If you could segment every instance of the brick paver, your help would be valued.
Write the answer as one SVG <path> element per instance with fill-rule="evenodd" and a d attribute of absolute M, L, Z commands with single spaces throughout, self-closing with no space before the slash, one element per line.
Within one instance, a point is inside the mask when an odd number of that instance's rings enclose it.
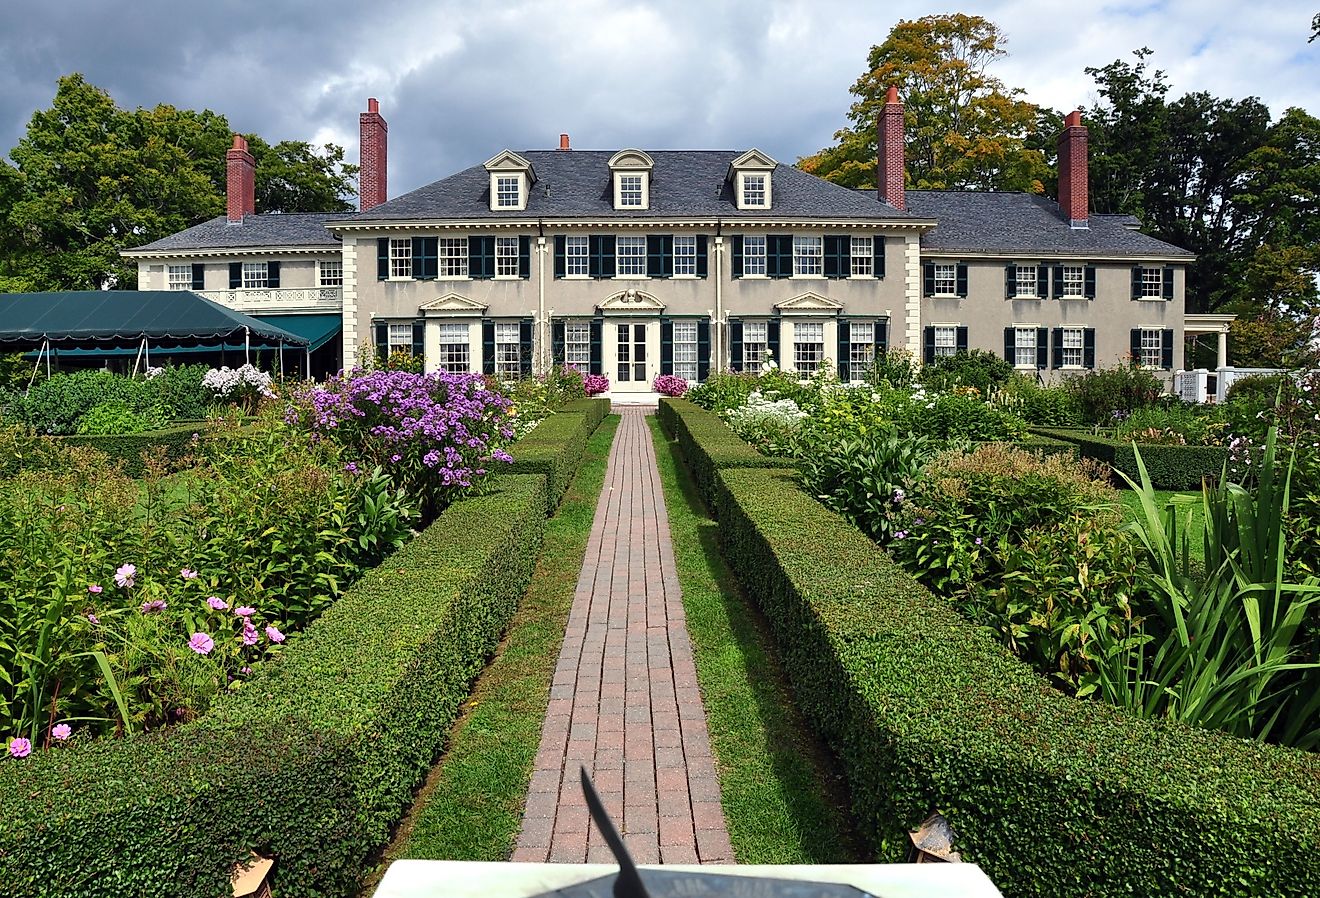
<path fill-rule="evenodd" d="M 645 410 L 623 409 L 554 678 L 514 861 L 579 863 L 610 861 L 609 849 L 591 821 L 579 783 L 579 766 L 584 764 L 638 863 L 733 863 L 733 854 L 726 827 L 674 562 L 667 515 Z"/>

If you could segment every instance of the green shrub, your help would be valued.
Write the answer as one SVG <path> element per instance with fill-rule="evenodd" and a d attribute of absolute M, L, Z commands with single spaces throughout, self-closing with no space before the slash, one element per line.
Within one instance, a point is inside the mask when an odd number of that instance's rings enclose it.
<path fill-rule="evenodd" d="M 203 364 L 168 366 L 154 370 L 148 382 L 156 404 L 163 409 L 170 420 L 200 420 L 207 417 L 212 409 L 209 393 L 202 385 L 203 379 L 210 368 Z"/>
<path fill-rule="evenodd" d="M 1213 406 L 1190 406 L 1178 401 L 1165 406 L 1153 406 L 1136 410 L 1115 426 L 1115 438 L 1124 441 L 1155 445 L 1184 445 L 1201 446 L 1222 444 L 1226 425 L 1218 409 Z"/>
<path fill-rule="evenodd" d="M 548 513 L 553 514 L 580 465 L 588 439 L 595 428 L 585 413 L 561 411 L 543 420 L 536 428 L 513 444 L 509 450 L 515 461 L 504 469 L 510 473 L 539 474 L 546 478 Z M 591 400 L 607 407 L 607 402 Z"/>
<path fill-rule="evenodd" d="M 111 463 L 122 462 L 124 473 L 137 478 L 145 472 L 148 459 L 160 459 L 169 464 L 177 464 L 196 451 L 203 436 L 210 436 L 206 425 L 187 424 L 132 434 L 96 435 L 87 434 L 50 438 L 65 446 L 84 446 L 92 448 L 107 455 Z"/>
<path fill-rule="evenodd" d="M 134 411 L 127 403 L 120 400 L 111 400 L 97 405 L 82 415 L 77 424 L 77 434 L 82 435 L 120 435 L 135 434 L 164 427 L 168 422 L 168 418 L 158 406 L 146 412 Z"/>
<path fill-rule="evenodd" d="M 76 433 L 79 419 L 94 407 L 106 402 L 117 401 L 136 411 L 143 411 L 155 405 L 150 382 L 144 379 L 132 379 L 106 371 L 89 369 L 68 374 L 57 373 L 48 378 L 41 378 L 34 382 L 25 396 L 16 396 L 10 406 L 9 414 L 12 419 L 29 426 L 39 433 L 55 435 Z"/>
<path fill-rule="evenodd" d="M 906 832 L 936 808 L 949 819 L 964 859 L 979 864 L 1005 895 L 1024 896 L 1305 896 L 1320 894 L 1320 758 L 1164 722 L 1138 720 L 1098 702 L 1077 701 L 1053 689 L 948 605 L 926 592 L 845 520 L 805 497 L 791 476 L 780 471 L 720 470 L 717 500 L 722 547 L 733 569 L 766 614 L 801 708 L 846 772 L 855 820 L 881 861 L 901 861 L 910 847 Z"/>
<path fill-rule="evenodd" d="M 595 430 L 610 412 L 610 400 L 599 398 L 582 398 L 566 402 L 560 409 L 561 412 L 583 414 L 586 418 L 586 425 L 589 431 L 594 433 Z"/>
<path fill-rule="evenodd" d="M 713 500 L 716 472 L 725 467 L 794 467 L 793 461 L 765 456 L 734 434 L 720 418 L 685 399 L 662 398 L 659 402 L 657 416 L 663 431 L 678 443 L 680 452 L 692 472 L 694 482 L 710 508 L 714 508 Z"/>
<path fill-rule="evenodd" d="M 946 391 L 961 387 L 973 387 L 982 398 L 987 398 L 998 388 L 1007 382 L 1014 372 L 1013 366 L 994 352 L 978 349 L 957 351 L 953 356 L 940 357 L 922 367 L 919 377 L 922 384 L 933 389 Z"/>
<path fill-rule="evenodd" d="M 1033 379 L 1015 374 L 994 397 L 995 404 L 1025 421 L 1028 425 L 1059 427 L 1071 427 L 1083 424 L 1082 413 L 1074 394 L 1062 386 L 1042 386 Z"/>
<path fill-rule="evenodd" d="M 1097 369 L 1068 377 L 1063 381 L 1063 386 L 1079 408 L 1084 422 L 1107 425 L 1137 409 L 1156 404 L 1162 392 L 1162 385 L 1152 372 L 1137 366 L 1122 366 L 1109 369 Z"/>
<path fill-rule="evenodd" d="M 1228 450 L 1221 446 L 1143 445 L 1139 448 L 1152 481 L 1159 490 L 1199 490 L 1205 478 L 1218 479 L 1228 458 Z M 1038 435 L 1074 443 L 1082 456 L 1104 462 L 1135 481 L 1140 478 L 1132 445 L 1086 431 L 1042 428 L 1032 431 Z"/>
<path fill-rule="evenodd" d="M 540 476 L 494 477 L 490 493 L 456 501 L 419 537 L 361 580 L 307 632 L 291 641 L 279 663 L 264 667 L 248 685 L 199 722 L 145 737 L 72 746 L 0 765 L 0 880 L 15 898 L 55 893 L 82 898 L 158 894 L 211 897 L 228 893 L 231 866 L 254 849 L 277 859 L 274 888 L 282 896 L 354 895 L 367 862 L 386 839 L 441 747 L 473 678 L 493 650 L 531 576 L 544 528 L 545 484 Z"/>
<path fill-rule="evenodd" d="M 805 488 L 827 506 L 841 513 L 874 539 L 887 541 L 893 532 L 893 523 L 924 464 L 933 451 L 923 436 L 899 433 L 892 425 L 883 424 L 854 430 L 834 429 L 811 430 L 802 447 L 801 466 Z"/>

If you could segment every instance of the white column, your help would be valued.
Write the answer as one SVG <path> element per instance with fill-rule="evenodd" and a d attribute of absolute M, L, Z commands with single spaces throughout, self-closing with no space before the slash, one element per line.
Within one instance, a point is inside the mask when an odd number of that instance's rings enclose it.
<path fill-rule="evenodd" d="M 715 285 L 715 304 L 714 317 L 711 325 L 712 331 L 710 370 L 714 374 L 725 370 L 726 365 L 724 359 L 723 348 L 724 342 L 723 338 L 722 269 L 721 261 L 724 249 L 724 237 L 718 235 L 713 238 L 714 257 L 713 274 Z"/>
<path fill-rule="evenodd" d="M 920 362 L 922 352 L 922 340 L 920 314 L 922 279 L 920 256 L 920 237 L 916 233 L 905 236 L 904 257 L 904 291 L 905 303 L 903 323 L 903 345 Z M 891 321 L 891 341 L 896 342 L 897 333 L 892 331 L 893 324 Z"/>
<path fill-rule="evenodd" d="M 342 241 L 342 261 L 343 275 L 342 298 L 342 328 L 341 332 L 342 354 L 342 365 L 345 370 L 350 370 L 357 365 L 358 340 L 357 313 L 357 239 L 346 235 Z"/>
<path fill-rule="evenodd" d="M 538 235 L 536 250 L 539 258 L 538 273 L 538 313 L 534 332 L 535 336 L 534 341 L 535 349 L 533 355 L 534 362 L 533 372 L 538 375 L 546 373 L 554 362 L 549 353 L 550 334 L 545 305 L 545 262 L 548 249 L 546 238 Z"/>
<path fill-rule="evenodd" d="M 1228 354 L 1227 345 L 1228 334 L 1227 329 L 1219 331 L 1218 335 L 1217 367 L 1222 368 L 1227 367 Z"/>

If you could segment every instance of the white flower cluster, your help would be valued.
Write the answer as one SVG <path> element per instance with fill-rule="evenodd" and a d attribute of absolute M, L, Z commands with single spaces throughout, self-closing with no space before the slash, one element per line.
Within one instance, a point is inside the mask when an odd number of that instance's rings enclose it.
<path fill-rule="evenodd" d="M 202 386 L 212 391 L 218 398 L 225 399 L 245 394 L 253 394 L 269 397 L 275 396 L 272 386 L 273 380 L 269 374 L 261 371 L 250 364 L 246 364 L 234 370 L 227 366 L 209 370 L 203 378 Z"/>
<path fill-rule="evenodd" d="M 745 405 L 729 410 L 727 417 L 730 424 L 736 431 L 740 426 L 763 423 L 776 423 L 791 427 L 808 416 L 793 400 L 788 398 L 773 400 L 765 398 L 760 391 L 754 391 L 749 395 Z"/>
<path fill-rule="evenodd" d="M 164 367 L 147 367 L 145 370 L 145 379 L 151 380 L 164 373 Z"/>

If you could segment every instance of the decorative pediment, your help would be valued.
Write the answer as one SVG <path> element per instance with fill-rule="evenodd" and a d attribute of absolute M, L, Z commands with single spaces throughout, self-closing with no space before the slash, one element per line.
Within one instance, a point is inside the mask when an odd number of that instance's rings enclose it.
<path fill-rule="evenodd" d="M 638 170 L 651 170 L 654 165 L 653 159 L 644 151 L 637 149 L 623 149 L 614 154 L 610 159 L 608 165 L 613 170 L 625 169 Z"/>
<path fill-rule="evenodd" d="M 736 170 L 751 171 L 771 171 L 777 167 L 778 162 L 758 149 L 754 148 L 744 152 L 729 163 L 731 172 Z"/>
<path fill-rule="evenodd" d="M 534 182 L 535 178 L 534 170 L 531 163 L 526 159 L 518 154 L 506 149 L 484 163 L 484 168 L 489 172 L 525 172 Z"/>
<path fill-rule="evenodd" d="M 648 312 L 661 312 L 666 308 L 665 304 L 654 296 L 634 288 L 630 288 L 610 296 L 596 307 L 600 312 L 625 312 L 629 313 Z"/>
<path fill-rule="evenodd" d="M 812 291 L 807 292 L 775 304 L 775 308 L 782 314 L 836 314 L 844 308 L 842 304 Z"/>
<path fill-rule="evenodd" d="M 466 317 L 478 317 L 484 314 L 489 306 L 452 292 L 419 305 L 419 312 L 424 315 Z"/>

